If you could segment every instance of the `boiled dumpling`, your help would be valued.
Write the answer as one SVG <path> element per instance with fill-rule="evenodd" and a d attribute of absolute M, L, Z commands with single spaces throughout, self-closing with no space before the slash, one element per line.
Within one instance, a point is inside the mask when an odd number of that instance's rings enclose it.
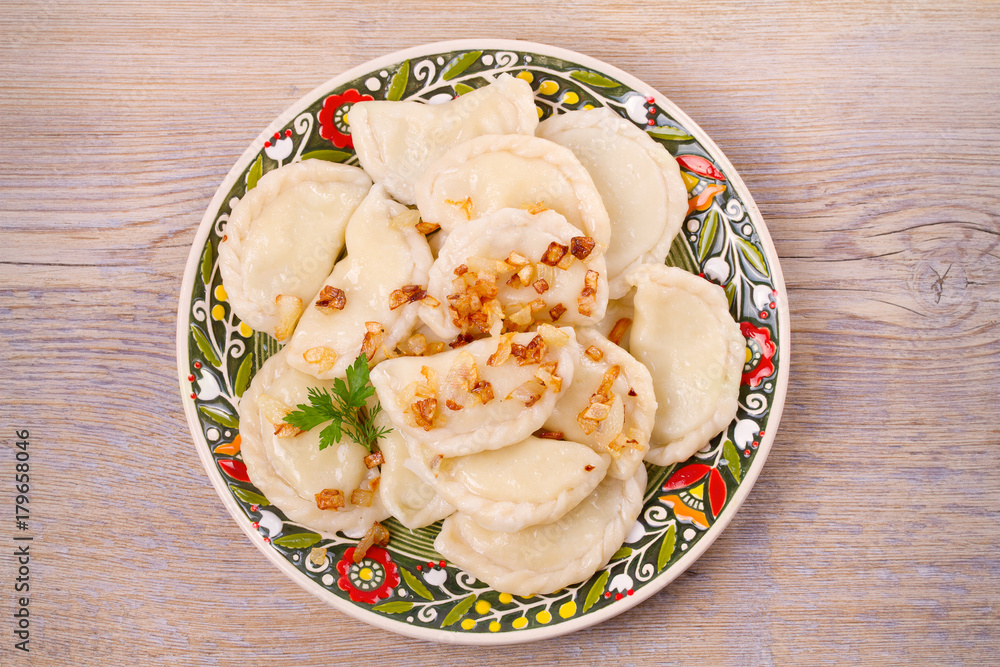
<path fill-rule="evenodd" d="M 407 204 L 415 204 L 414 185 L 431 163 L 452 147 L 471 138 L 486 134 L 532 134 L 539 122 L 530 85 L 522 80 L 503 73 L 495 82 L 442 104 L 433 105 L 416 102 L 373 101 L 354 103 L 347 116 L 355 149 L 362 167 L 396 199 Z"/>
<path fill-rule="evenodd" d="M 593 493 L 560 519 L 552 523 L 528 527 L 516 532 L 498 532 L 485 529 L 469 517 L 457 513 L 446 519 L 434 544 L 435 549 L 450 561 L 498 591 L 523 596 L 552 593 L 570 584 L 585 580 L 609 562 L 634 524 L 642 508 L 646 479 L 646 468 L 640 465 L 633 476 L 625 481 L 607 477 Z"/>
<path fill-rule="evenodd" d="M 228 300 L 236 315 L 254 329 L 272 335 L 282 342 L 290 336 L 305 303 L 321 285 L 343 247 L 346 224 L 371 187 L 371 180 L 359 168 L 311 159 L 268 172 L 234 207 L 225 228 L 225 236 L 219 247 L 219 267 Z"/>
<path fill-rule="evenodd" d="M 630 478 L 647 453 L 657 407 L 652 378 L 646 367 L 624 350 L 593 329 L 582 328 L 577 331 L 577 340 L 583 352 L 579 358 L 572 386 L 561 396 L 544 428 L 569 440 L 586 444 L 598 452 L 608 452 L 613 459 L 608 474 L 620 479 Z"/>
<path fill-rule="evenodd" d="M 600 247 L 553 210 L 536 213 L 518 209 L 502 209 L 462 225 L 449 235 L 431 269 L 427 289 L 428 299 L 419 308 L 420 318 L 440 336 L 453 338 L 461 334 L 499 334 L 504 324 L 508 330 L 522 330 L 536 322 L 555 322 L 560 325 L 594 324 L 604 318 L 607 296 L 604 259 Z"/>
<path fill-rule="evenodd" d="M 570 385 L 578 353 L 573 330 L 542 324 L 539 333 L 518 333 L 474 341 L 456 349 L 427 357 L 401 357 L 384 361 L 372 370 L 370 376 L 382 406 L 394 424 L 423 445 L 433 456 L 450 457 L 471 454 L 488 449 L 497 449 L 524 440 L 544 423 L 562 390 Z"/>
<path fill-rule="evenodd" d="M 537 135 L 570 149 L 592 176 L 609 215 L 613 232 L 606 255 L 611 298 L 619 298 L 630 289 L 624 277 L 627 272 L 644 262 L 662 264 L 683 222 L 687 209 L 687 194 L 677 162 L 664 147 L 630 122 L 606 108 L 573 111 L 553 116 L 540 124 L 536 131 Z"/>
<path fill-rule="evenodd" d="M 425 220 L 439 224 L 445 233 L 450 233 L 468 221 L 504 208 L 550 209 L 556 211 L 604 248 L 608 246 L 611 234 L 608 214 L 591 177 L 570 150 L 544 139 L 521 135 L 487 135 L 470 140 L 453 148 L 432 164 L 416 186 L 417 206 Z"/>
<path fill-rule="evenodd" d="M 588 446 L 568 441 L 559 441 L 530 436 L 523 441 L 500 449 L 488 450 L 466 456 L 433 460 L 425 468 L 425 476 L 439 494 L 460 512 L 470 517 L 483 528 L 500 531 L 516 531 L 527 526 L 555 521 L 569 511 L 592 492 L 605 476 L 610 460 L 610 455 L 597 453 Z M 423 454 L 422 448 L 416 446 L 417 454 Z M 411 454 L 415 450 L 411 442 Z"/>
<path fill-rule="evenodd" d="M 651 264 L 641 266 L 627 278 L 635 287 L 635 320 L 632 326 L 630 352 L 649 369 L 653 379 L 658 407 L 647 461 L 664 466 L 685 460 L 704 446 L 733 420 L 737 411 L 740 380 L 745 357 L 746 343 L 737 324 L 729 313 L 728 301 L 722 288 L 681 269 Z"/>
<path fill-rule="evenodd" d="M 267 360 L 255 376 L 239 403 L 241 451 L 250 478 L 258 489 L 290 519 L 322 532 L 330 533 L 341 531 L 352 537 L 360 536 L 376 521 L 384 520 L 389 514 L 375 493 L 371 506 L 353 505 L 350 500 L 353 490 L 372 491 L 371 484 L 380 475 L 377 469 L 368 469 L 363 460 L 370 453 L 365 447 L 347 439 L 320 451 L 319 444 L 319 427 L 302 433 L 282 422 L 285 413 L 300 404 L 308 403 L 308 387 L 331 389 L 332 382 L 320 381 L 287 366 L 287 347 Z M 340 491 L 346 504 L 340 509 L 320 509 L 316 495 L 328 490 Z"/>
<path fill-rule="evenodd" d="M 422 295 L 432 260 L 426 238 L 412 226 L 417 216 L 403 215 L 408 209 L 387 197 L 381 186 L 376 184 L 352 217 L 347 228 L 347 256 L 337 264 L 317 294 L 308 302 L 298 326 L 288 345 L 288 364 L 324 380 L 342 375 L 364 349 L 370 360 L 380 360 L 383 348 L 390 350 L 413 329 L 417 318 L 417 303 L 408 299 Z"/>
<path fill-rule="evenodd" d="M 451 514 L 455 511 L 434 489 L 406 467 L 406 462 L 410 455 L 402 431 L 394 428 L 385 413 L 381 412 L 375 417 L 375 425 L 380 428 L 391 430 L 379 439 L 377 445 L 383 456 L 384 461 L 381 466 L 381 481 L 378 487 L 378 494 L 384 506 L 402 525 L 413 530 L 429 525 Z"/>

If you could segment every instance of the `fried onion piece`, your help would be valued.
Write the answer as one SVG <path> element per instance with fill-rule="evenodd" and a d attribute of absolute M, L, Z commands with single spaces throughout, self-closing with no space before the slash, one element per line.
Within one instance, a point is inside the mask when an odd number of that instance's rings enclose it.
<path fill-rule="evenodd" d="M 359 488 L 352 491 L 350 497 L 350 504 L 365 507 L 371 507 L 374 497 L 374 493 L 370 491 L 361 489 Z"/>
<path fill-rule="evenodd" d="M 585 278 L 585 285 L 581 292 L 578 302 L 578 311 L 581 315 L 588 316 L 592 315 L 594 306 L 596 305 L 596 300 L 598 281 L 599 276 L 598 272 L 591 270 L 587 270 Z"/>
<path fill-rule="evenodd" d="M 318 299 L 313 306 L 325 314 L 331 314 L 336 311 L 343 310 L 346 304 L 346 296 L 344 291 L 338 288 L 326 284 L 321 291 Z"/>
<path fill-rule="evenodd" d="M 325 373 L 331 369 L 335 364 L 338 358 L 336 351 L 331 348 L 323 346 L 318 346 L 307 349 L 302 355 L 304 360 L 309 364 L 318 366 L 319 373 Z"/>
<path fill-rule="evenodd" d="M 363 560 L 370 548 L 374 545 L 384 547 L 388 545 L 390 537 L 389 531 L 379 523 L 375 521 L 371 528 L 365 534 L 359 542 L 354 548 L 353 555 L 353 561 L 358 564 Z"/>
<path fill-rule="evenodd" d="M 298 297 L 290 295 L 278 295 L 275 300 L 279 321 L 275 331 L 275 338 L 280 342 L 285 340 L 291 336 L 300 317 L 303 311 L 303 301 Z"/>
<path fill-rule="evenodd" d="M 406 285 L 394 291 L 390 294 L 390 310 L 394 310 L 406 304 L 421 300 L 425 298 L 426 294 L 425 288 L 418 285 Z"/>
<path fill-rule="evenodd" d="M 372 360 L 377 352 L 383 344 L 385 339 L 385 330 L 382 324 L 378 322 L 365 322 L 366 331 L 362 346 L 362 352 L 366 355 L 368 360 Z"/>
<path fill-rule="evenodd" d="M 364 462 L 367 469 L 372 469 L 384 463 L 384 457 L 381 451 L 376 451 L 364 457 Z"/>
<path fill-rule="evenodd" d="M 591 253 L 597 244 L 594 239 L 590 237 L 572 237 L 570 243 L 570 253 L 576 258 L 582 261 L 586 259 Z"/>
<path fill-rule="evenodd" d="M 420 233 L 426 236 L 440 229 L 440 225 L 438 223 L 434 223 L 421 221 L 415 225 L 416 230 Z"/>
<path fill-rule="evenodd" d="M 463 211 L 466 220 L 471 220 L 474 216 L 474 206 L 471 197 L 467 197 L 463 200 L 453 200 L 449 199 L 445 200 L 445 203 L 456 207 Z"/>
<path fill-rule="evenodd" d="M 344 493 L 340 490 L 334 489 L 325 489 L 319 493 L 315 494 L 315 501 L 318 509 L 323 510 L 338 510 L 346 506 Z"/>
<path fill-rule="evenodd" d="M 562 245 L 554 241 L 552 241 L 540 259 L 541 263 L 551 266 L 557 266 L 569 250 L 568 246 Z"/>
<path fill-rule="evenodd" d="M 539 400 L 540 400 L 546 389 L 545 385 L 539 380 L 532 378 L 517 387 L 507 396 L 505 400 L 517 399 L 523 402 L 526 408 L 530 408 Z"/>
<path fill-rule="evenodd" d="M 275 427 L 274 434 L 279 437 L 293 437 L 302 433 L 302 430 L 284 421 L 285 416 L 291 412 L 292 408 L 284 403 L 265 394 L 260 394 L 258 398 L 258 407 L 262 411 L 265 418 Z"/>
<path fill-rule="evenodd" d="M 487 366 L 496 367 L 502 365 L 511 356 L 512 348 L 512 340 L 513 334 L 505 334 L 500 336 L 496 352 L 489 357 L 487 361 Z"/>
<path fill-rule="evenodd" d="M 617 345 L 619 345 L 621 341 L 632 322 L 631 318 L 621 318 L 616 322 L 608 336 L 609 340 Z"/>

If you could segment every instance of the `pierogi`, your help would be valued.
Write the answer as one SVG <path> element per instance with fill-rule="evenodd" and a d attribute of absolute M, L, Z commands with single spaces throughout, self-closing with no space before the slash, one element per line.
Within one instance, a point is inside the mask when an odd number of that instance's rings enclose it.
<path fill-rule="evenodd" d="M 608 476 L 596 490 L 558 521 L 528 527 L 515 532 L 490 531 L 465 515 L 455 514 L 445 520 L 433 547 L 447 559 L 499 591 L 522 596 L 553 592 L 570 584 L 585 580 L 606 564 L 622 543 L 641 511 L 647 476 L 645 466 L 639 466 L 632 477 L 623 481 Z"/>
<path fill-rule="evenodd" d="M 321 380 L 339 377 L 363 350 L 371 360 L 381 358 L 383 347 L 390 350 L 405 336 L 409 335 L 417 319 L 417 303 L 408 301 L 405 289 L 422 289 L 432 262 L 431 253 L 425 237 L 404 219 L 398 217 L 408 209 L 388 198 L 380 185 L 374 185 L 347 225 L 347 256 L 338 262 L 325 282 L 308 304 L 288 345 L 288 364 Z"/>
<path fill-rule="evenodd" d="M 631 477 L 649 450 L 650 437 L 657 408 L 653 382 L 647 367 L 592 328 L 582 328 L 577 331 L 577 341 L 582 351 L 575 371 L 573 384 L 561 395 L 543 428 L 569 440 L 585 444 L 597 452 L 606 452 L 613 458 L 607 474 L 619 479 Z"/>
<path fill-rule="evenodd" d="M 611 234 L 608 214 L 592 178 L 570 150 L 542 138 L 522 135 L 485 135 L 455 146 L 431 165 L 416 186 L 416 205 L 425 220 L 439 224 L 446 234 L 471 220 L 505 208 L 546 208 L 556 211 L 604 248 L 608 246 Z"/>
<path fill-rule="evenodd" d="M 371 186 L 372 180 L 359 168 L 316 160 L 309 160 L 287 165 L 263 175 L 255 187 L 247 192 L 232 209 L 219 250 L 218 264 L 229 303 L 237 317 L 254 329 L 272 335 L 281 343 L 288 338 L 303 309 L 303 305 L 318 290 L 344 246 L 345 227 Z"/>
<path fill-rule="evenodd" d="M 394 425 L 419 442 L 434 456 L 453 457 L 504 447 L 522 441 L 543 425 L 562 391 L 571 384 L 578 354 L 574 331 L 570 328 L 556 328 L 549 325 L 546 334 L 532 332 L 511 334 L 474 341 L 459 348 L 428 357 L 402 357 L 384 361 L 372 370 L 370 377 L 382 406 Z"/>
<path fill-rule="evenodd" d="M 376 182 L 381 183 L 394 198 L 403 203 L 411 205 L 415 203 L 414 185 L 430 164 L 452 147 L 477 136 L 488 134 L 531 134 L 539 123 L 529 83 L 503 73 L 494 83 L 442 104 L 432 105 L 416 102 L 371 101 L 354 103 L 347 116 L 355 149 L 362 167 Z"/>
<path fill-rule="evenodd" d="M 450 458 L 427 457 L 426 451 L 416 440 L 411 440 L 410 450 L 423 465 L 423 477 L 448 503 L 486 529 L 513 532 L 528 526 L 555 521 L 569 511 L 593 491 L 605 476 L 611 457 L 607 454 L 599 454 L 586 445 L 568 441 L 560 441 L 531 436 L 520 442 L 498 449 L 487 450 L 474 454 Z"/>
<path fill-rule="evenodd" d="M 538 126 L 536 135 L 570 149 L 592 176 L 609 216 L 613 232 L 606 256 L 611 298 L 620 298 L 630 289 L 625 277 L 628 271 L 643 263 L 663 264 L 674 238 L 680 230 L 687 210 L 687 194 L 677 162 L 664 147 L 629 121 L 604 107 L 595 109 L 572 111 L 551 117 Z"/>
<path fill-rule="evenodd" d="M 426 293 L 434 300 L 421 305 L 418 312 L 421 320 L 439 336 L 454 338 L 462 334 L 499 335 L 505 326 L 521 329 L 538 322 L 554 322 L 561 326 L 593 324 L 604 318 L 608 292 L 603 254 L 597 244 L 553 210 L 534 213 L 518 209 L 501 209 L 459 227 L 447 237 L 430 272 Z"/>
<path fill-rule="evenodd" d="M 735 418 L 746 345 L 738 325 L 729 313 L 728 301 L 722 288 L 683 270 L 662 265 L 643 265 L 629 275 L 628 280 L 635 287 L 635 320 L 632 326 L 630 349 L 633 355 L 648 368 L 653 378 L 658 404 L 650 451 L 646 455 L 646 460 L 659 465 L 667 465 L 685 460 L 704 446 Z"/>
<path fill-rule="evenodd" d="M 378 448 L 385 460 L 381 465 L 381 481 L 378 487 L 379 496 L 386 509 L 403 525 L 412 530 L 427 526 L 452 514 L 455 510 L 428 484 L 406 466 L 406 462 L 410 456 L 403 432 L 398 429 L 392 429 L 392 423 L 383 411 L 375 419 L 377 426 L 392 430 L 378 440 Z"/>
<path fill-rule="evenodd" d="M 319 429 L 302 432 L 283 424 L 284 414 L 306 401 L 309 387 L 329 389 L 333 384 L 299 372 L 286 363 L 288 352 L 286 348 L 269 358 L 254 377 L 239 403 L 241 453 L 249 475 L 257 488 L 292 520 L 330 534 L 340 531 L 350 536 L 360 537 L 375 521 L 380 521 L 391 515 L 381 502 L 379 494 L 375 494 L 371 506 L 353 505 L 350 500 L 352 490 L 371 491 L 373 481 L 379 477 L 378 469 L 368 469 L 363 461 L 369 450 L 359 444 L 346 440 L 333 447 L 319 448 Z M 319 509 L 315 495 L 329 489 L 341 490 L 345 497 L 345 506 L 336 511 Z"/>

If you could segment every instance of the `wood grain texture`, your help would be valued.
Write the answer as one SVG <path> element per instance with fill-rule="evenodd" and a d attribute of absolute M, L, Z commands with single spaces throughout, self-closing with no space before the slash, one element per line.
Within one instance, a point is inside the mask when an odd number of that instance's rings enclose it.
<path fill-rule="evenodd" d="M 1000 132 L 1000 14 L 992 2 L 704 2 L 679 9 L 678 3 L 564 2 L 551 14 L 530 3 L 369 2 L 149 3 L 13 0 L 0 11 L 0 230 L 0 354 L 4 375 L 0 465 L 0 545 L 9 544 L 13 512 L 11 439 L 16 427 L 32 433 L 32 651 L 29 662 L 11 650 L 14 558 L 0 546 L 0 664 L 660 664 L 995 663 L 1000 634 L 1000 470 L 995 461 L 1000 432 Z M 602 626 L 547 642 L 496 649 L 442 646 L 384 634 L 327 607 L 286 579 L 249 544 L 216 497 L 194 451 L 178 398 L 174 349 L 175 312 L 183 267 L 198 223 L 217 185 L 244 148 L 277 115 L 315 85 L 370 58 L 415 44 L 470 35 L 535 40 L 584 52 L 630 72 L 669 96 L 713 137 L 741 173 L 762 211 L 781 258 L 791 306 L 793 353 L 789 393 L 777 441 L 756 487 L 730 527 L 695 566 L 658 595 Z"/>

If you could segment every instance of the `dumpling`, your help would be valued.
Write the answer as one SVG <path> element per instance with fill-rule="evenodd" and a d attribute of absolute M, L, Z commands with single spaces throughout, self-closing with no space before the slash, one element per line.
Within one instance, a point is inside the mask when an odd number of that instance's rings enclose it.
<path fill-rule="evenodd" d="M 439 224 L 445 233 L 450 233 L 468 221 L 504 208 L 550 209 L 556 211 L 604 248 L 608 246 L 611 234 L 608 214 L 592 178 L 570 150 L 542 138 L 520 135 L 487 135 L 470 140 L 453 148 L 432 164 L 417 184 L 415 200 L 424 220 Z"/>
<path fill-rule="evenodd" d="M 377 447 L 382 453 L 384 461 L 381 465 L 381 481 L 378 487 L 378 494 L 384 506 L 402 525 L 413 530 L 429 525 L 448 516 L 455 511 L 434 489 L 406 467 L 405 463 L 410 456 L 403 433 L 399 429 L 394 429 L 385 412 L 380 412 L 375 419 L 375 426 L 392 429 L 389 433 L 378 439 Z"/>
<path fill-rule="evenodd" d="M 270 334 L 282 342 L 290 336 L 306 302 L 316 293 L 343 248 L 346 223 L 371 188 L 371 179 L 359 168 L 312 159 L 284 166 L 268 173 L 233 207 L 219 251 L 219 267 L 228 300 L 235 314 L 253 329 Z"/>
<path fill-rule="evenodd" d="M 610 217 L 613 234 L 606 254 L 611 298 L 619 298 L 630 289 L 624 275 L 641 263 L 663 263 L 687 213 L 687 194 L 677 162 L 664 147 L 629 121 L 604 107 L 595 109 L 573 111 L 551 117 L 538 126 L 536 135 L 570 149 L 591 175 Z"/>
<path fill-rule="evenodd" d="M 664 466 L 686 460 L 726 427 L 736 416 L 742 368 L 745 360 L 746 341 L 729 311 L 727 298 L 721 287 L 678 268 L 647 264 L 628 275 L 628 281 L 635 286 L 635 320 L 632 326 L 630 345 L 631 353 L 648 368 L 653 378 L 658 408 L 647 461 Z"/>
<path fill-rule="evenodd" d="M 559 441 L 530 436 L 525 440 L 500 449 L 488 450 L 466 456 L 433 460 L 426 470 L 429 480 L 438 493 L 460 512 L 470 517 L 482 527 L 492 530 L 513 532 L 527 526 L 556 521 L 591 493 L 605 476 L 611 458 L 606 454 L 599 454 L 585 445 L 568 441 Z"/>
<path fill-rule="evenodd" d="M 489 449 L 497 449 L 524 440 L 544 423 L 562 390 L 571 384 L 578 353 L 573 330 L 542 324 L 538 333 L 518 333 L 474 341 L 456 349 L 427 357 L 399 357 L 382 362 L 371 371 L 370 378 L 382 406 L 394 425 L 419 442 L 433 455 L 447 457 L 466 455 Z"/>
<path fill-rule="evenodd" d="M 347 256 L 337 264 L 318 292 L 307 305 L 297 328 L 288 345 L 288 363 L 297 369 L 323 379 L 330 379 L 342 375 L 364 349 L 370 360 L 379 361 L 383 348 L 390 350 L 413 329 L 417 319 L 417 303 L 409 300 L 422 296 L 432 258 L 426 238 L 413 227 L 417 215 L 404 215 L 409 209 L 388 198 L 380 185 L 374 185 L 347 225 Z"/>
<path fill-rule="evenodd" d="M 646 367 L 624 350 L 593 329 L 582 328 L 577 331 L 577 341 L 583 353 L 579 358 L 572 385 L 563 393 L 543 428 L 572 441 L 586 444 L 598 452 L 608 452 L 613 459 L 608 474 L 619 479 L 631 477 L 647 453 L 657 407 L 652 378 Z"/>
<path fill-rule="evenodd" d="M 258 489 L 290 519 L 325 533 L 340 531 L 351 537 L 360 537 L 373 523 L 389 517 L 376 492 L 370 507 L 352 504 L 351 495 L 354 490 L 371 491 L 371 483 L 380 475 L 377 468 L 369 470 L 363 460 L 370 452 L 363 446 L 347 439 L 323 450 L 319 448 L 319 427 L 303 433 L 283 423 L 283 416 L 300 404 L 308 403 L 308 387 L 331 388 L 332 382 L 319 381 L 288 366 L 286 348 L 269 358 L 257 373 L 239 403 L 241 451 L 250 478 Z M 343 497 L 344 507 L 340 509 L 320 509 L 316 494 L 337 490 Z"/>
<path fill-rule="evenodd" d="M 396 199 L 407 204 L 415 204 L 414 185 L 431 163 L 452 147 L 471 138 L 485 134 L 532 134 L 539 123 L 530 83 L 503 73 L 495 82 L 442 104 L 433 105 L 410 101 L 382 101 L 360 102 L 353 105 L 347 117 L 355 149 L 362 167 Z"/>
<path fill-rule="evenodd" d="M 585 580 L 609 562 L 634 524 L 642 508 L 646 481 L 646 466 L 639 466 L 632 477 L 626 480 L 607 477 L 593 493 L 560 519 L 552 523 L 528 527 L 516 532 L 500 532 L 487 530 L 465 515 L 457 513 L 446 519 L 434 544 L 435 549 L 450 561 L 498 591 L 523 596 L 552 593 L 568 585 Z"/>
<path fill-rule="evenodd" d="M 536 213 L 518 209 L 502 209 L 465 224 L 449 235 L 430 271 L 427 292 L 429 297 L 419 308 L 420 318 L 440 336 L 453 338 L 461 334 L 498 334 L 503 330 L 524 330 L 536 322 L 555 322 L 560 325 L 594 324 L 604 318 L 607 296 L 604 259 L 600 247 L 553 210 Z"/>

